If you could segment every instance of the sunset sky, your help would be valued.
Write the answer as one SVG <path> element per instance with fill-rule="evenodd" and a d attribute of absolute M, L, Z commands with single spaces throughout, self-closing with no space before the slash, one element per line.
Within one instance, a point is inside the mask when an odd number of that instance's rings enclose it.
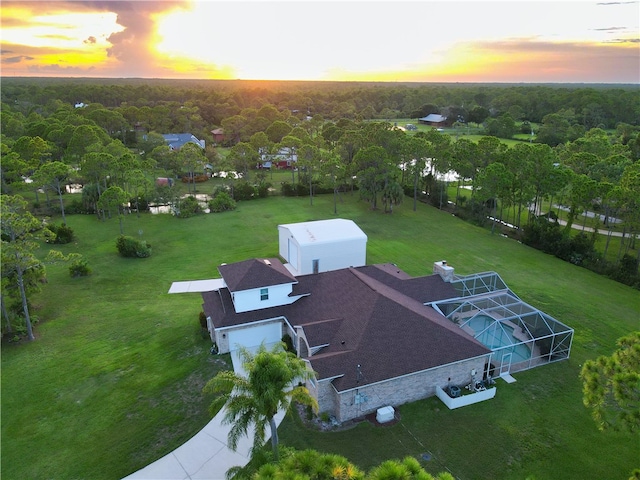
<path fill-rule="evenodd" d="M 1 1 L 1 76 L 111 77 L 316 80 L 450 82 L 553 82 L 640 83 L 640 0 L 631 1 L 445 1 L 253 1 L 71 1 Z"/>

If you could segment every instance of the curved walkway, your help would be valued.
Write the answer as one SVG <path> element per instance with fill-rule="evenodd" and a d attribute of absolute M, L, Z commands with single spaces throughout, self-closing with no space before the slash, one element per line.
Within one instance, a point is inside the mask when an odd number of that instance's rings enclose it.
<path fill-rule="evenodd" d="M 230 425 L 221 425 L 224 414 L 223 408 L 204 428 L 188 441 L 170 453 L 140 470 L 133 473 L 123 479 L 132 480 L 224 480 L 228 469 L 234 466 L 244 466 L 249 462 L 253 438 L 253 430 L 249 430 L 248 435 L 239 440 L 236 451 L 231 450 L 227 444 L 227 439 Z M 231 354 L 235 373 L 243 374 L 244 370 L 236 352 Z M 278 426 L 284 417 L 285 412 L 278 412 L 276 419 Z M 270 439 L 270 432 L 266 431 L 265 440 Z"/>

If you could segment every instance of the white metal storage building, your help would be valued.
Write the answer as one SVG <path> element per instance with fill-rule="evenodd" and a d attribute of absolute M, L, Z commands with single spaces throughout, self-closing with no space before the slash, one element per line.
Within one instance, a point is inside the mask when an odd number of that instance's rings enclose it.
<path fill-rule="evenodd" d="M 352 220 L 342 219 L 325 220 L 279 225 L 279 255 L 288 263 L 287 268 L 295 275 L 304 275 L 335 270 L 343 268 L 364 266 L 366 262 L 366 252 L 367 236 Z"/>

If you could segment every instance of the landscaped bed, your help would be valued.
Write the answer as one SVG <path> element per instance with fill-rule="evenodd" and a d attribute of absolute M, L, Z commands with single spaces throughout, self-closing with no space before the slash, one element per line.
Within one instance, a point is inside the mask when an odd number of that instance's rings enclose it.
<path fill-rule="evenodd" d="M 496 387 L 491 387 L 487 388 L 483 386 L 470 389 L 465 388 L 461 389 L 457 387 L 458 396 L 455 394 L 456 390 L 452 390 L 451 387 L 447 389 L 448 392 L 436 385 L 436 395 L 450 410 L 470 405 L 494 398 L 496 391 Z"/>

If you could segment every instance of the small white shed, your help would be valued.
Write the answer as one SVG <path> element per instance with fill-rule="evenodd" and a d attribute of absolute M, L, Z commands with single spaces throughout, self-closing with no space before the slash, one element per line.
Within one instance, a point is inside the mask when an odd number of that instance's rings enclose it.
<path fill-rule="evenodd" d="M 342 219 L 325 220 L 279 225 L 279 254 L 288 264 L 288 268 L 295 275 L 303 275 L 366 265 L 366 250 L 367 236 L 352 220 Z"/>

